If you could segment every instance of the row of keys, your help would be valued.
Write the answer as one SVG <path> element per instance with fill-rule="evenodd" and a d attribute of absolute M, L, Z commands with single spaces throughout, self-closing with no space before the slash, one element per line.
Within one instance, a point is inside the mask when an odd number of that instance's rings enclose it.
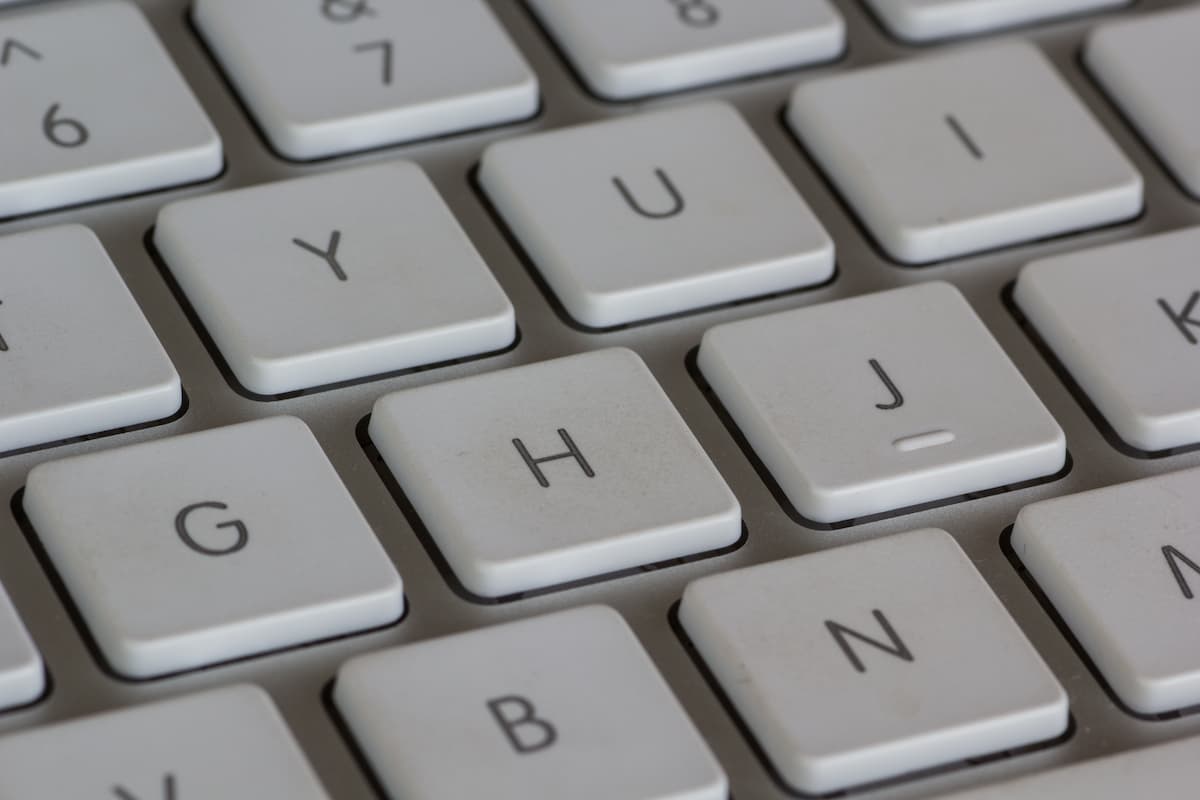
<path fill-rule="evenodd" d="M 122 674 L 146 678 L 392 622 L 403 613 L 402 584 L 307 427 L 293 418 L 277 418 L 49 462 L 31 471 L 23 499 L 26 514 L 110 665 Z M 643 362 L 629 350 L 598 351 L 396 392 L 377 402 L 368 429 L 371 440 L 461 585 L 477 597 L 503 597 L 733 546 L 742 535 L 739 503 Z M 701 343 L 698 366 L 800 512 L 821 522 L 838 521 L 1053 474 L 1065 461 L 1064 435 L 955 289 L 935 282 L 718 327 Z M 838 344 L 798 360 L 794 343 L 815 337 Z M 220 602 L 200 602 L 214 581 L 246 589 L 222 594 Z M 289 571 L 264 569 L 278 560 L 286 536 Z M 955 395 L 937 389 L 949 374 L 962 382 Z M 323 531 L 341 530 L 334 553 Z M 148 554 L 134 565 L 126 562 L 129 551 Z M 132 500 L 125 487 L 144 487 Z"/>
<path fill-rule="evenodd" d="M 904 263 L 921 263 L 1131 218 L 1142 208 L 1141 178 L 1040 54 L 1029 45 L 1011 44 L 819 78 L 797 89 L 788 114 L 790 125 L 891 256 Z M 412 9 L 362 0 L 301 6 L 282 0 L 249 4 L 228 0 L 200 0 L 194 19 L 275 148 L 294 158 L 310 159 L 527 118 L 539 107 L 536 78 L 482 0 Z M 221 169 L 222 150 L 215 131 L 138 10 L 126 0 L 7 13 L 0 63 L 7 79 L 0 99 L 24 125 L 9 125 L 0 147 L 22 155 L 0 166 L 0 217 L 209 178 Z M 728 10 L 705 1 L 662 2 L 657 14 L 630 0 L 621 8 L 575 0 L 540 0 L 533 9 L 569 47 L 588 81 L 616 95 L 663 91 L 831 57 L 844 46 L 843 24 L 827 0 L 798 5 L 767 0 Z M 1187 186 L 1195 190 L 1192 122 L 1176 59 L 1187 57 L 1189 35 L 1200 23 L 1195 10 L 1099 28 L 1088 49 L 1087 63 Z M 706 224 L 704 197 L 713 175 L 685 188 L 677 171 L 632 160 L 630 166 L 650 176 L 614 174 L 629 202 L 665 227 Z M 570 148 L 573 165 L 589 165 L 589 142 L 612 137 L 618 148 L 645 149 L 648 134 L 619 136 L 619 125 L 605 135 L 561 132 L 495 152 L 491 172 L 528 177 L 518 152 L 541 150 L 556 164 Z M 1024 1 L 987 4 L 997 20 L 1015 21 L 1103 4 L 1065 1 L 1034 8 Z M 880 13 L 963 17 L 965 2 L 888 4 Z M 586 325 L 608 325 L 645 317 L 644 312 L 603 313 L 576 305 L 571 312 Z M 258 41 L 258 32 L 269 28 L 286 47 Z M 106 31 L 105 37 L 72 37 L 77 28 Z M 521 238 L 532 253 L 555 244 Z M 777 277 L 755 282 L 761 292 L 781 283 Z M 678 153 L 681 164 L 700 154 L 689 147 Z M 670 304 L 655 303 L 651 313 L 671 313 Z M 650 190 L 659 198 L 649 205 L 637 198 Z M 691 142 L 697 127 L 670 142 Z M 1022 120 L 1041 119 L 1036 134 Z M 554 281 L 553 256 L 543 268 Z"/>
<path fill-rule="evenodd" d="M 926 529 L 702 578 L 687 585 L 678 611 L 681 631 L 783 780 L 796 790 L 812 794 L 838 791 L 934 767 L 1055 740 L 1069 727 L 1067 695 L 955 541 L 943 531 Z M 500 799 L 539 796 L 724 798 L 728 790 L 723 772 L 626 624 L 611 610 L 594 605 L 359 656 L 338 670 L 332 701 L 383 787 L 392 797 L 437 798 L 487 793 Z M 1152 706 L 1196 702 L 1200 654 L 1141 621 L 1164 618 L 1172 635 L 1191 627 L 1189 584 L 1169 556 L 1163 564 L 1155 537 L 1127 535 L 1133 523 L 1149 531 L 1193 516 L 1199 469 L 1028 506 L 1019 516 L 1013 544 L 1111 680 L 1131 668 L 1161 694 Z M 251 687 L 235 687 L 10 736 L 0 740 L 0 788 L 82 793 L 93 785 L 168 788 L 168 797 L 189 789 L 238 798 L 268 796 L 325 797 L 265 694 Z M 1008 788 L 1100 789 L 1102 798 L 1125 795 L 1096 781 L 1112 770 L 1157 768 L 1154 779 L 1166 790 L 1195 779 L 1195 739 L 1021 780 Z M 1001 787 L 962 794 L 963 798 L 1007 796 Z M 1188 550 L 1195 526 L 1170 540 Z M 44 769 L 49 762 L 75 764 L 71 771 Z M 468 752 L 472 770 L 455 769 Z M 538 669 L 529 669 L 530 653 L 538 653 Z"/>
<path fill-rule="evenodd" d="M 935 283 L 722 325 L 704 335 L 697 360 L 703 376 L 800 515 L 817 522 L 837 522 L 1054 474 L 1066 460 L 1062 433 L 966 303 L 950 286 Z M 180 202 L 163 210 L 154 240 L 240 383 L 259 393 L 278 393 L 503 349 L 515 337 L 514 309 L 419 167 L 398 162 Z M 0 452 L 151 422 L 177 413 L 183 400 L 179 376 L 94 234 L 76 225 L 12 235 L 0 241 L 5 287 L 0 303 L 0 359 L 16 378 L 0 387 Z M 1016 303 L 1118 434 L 1137 449 L 1159 451 L 1200 442 L 1200 386 L 1191 370 L 1164 367 L 1193 357 L 1200 334 L 1190 256 L 1200 232 L 1190 229 L 1034 262 L 1021 271 L 1015 290 Z M 719 122 L 739 123 L 724 106 L 701 106 L 684 112 Z M 829 244 L 814 221 L 810 230 L 817 269 Z M 820 348 L 795 348 L 800 341 L 823 341 Z M 780 218 L 778 230 L 804 233 Z M 849 447 L 861 458 L 831 457 Z M 388 209 L 410 209 L 399 221 Z"/>
<path fill-rule="evenodd" d="M 355 658 L 338 672 L 332 700 L 390 797 L 418 799 L 483 796 L 504 800 L 544 797 L 723 800 L 729 792 L 723 771 L 624 620 L 609 608 L 590 606 Z M 240 685 L 55 725 L 0 739 L 0 792 L 6 797 L 134 797 L 328 800 L 325 792 L 268 696 L 256 687 Z M 529 669 L 530 654 L 537 654 L 538 670 Z M 70 762 L 70 771 L 47 767 Z"/>
<path fill-rule="evenodd" d="M 39 464 L 30 474 L 23 499 L 24 511 L 111 666 L 122 674 L 145 678 L 388 623 L 403 613 L 402 585 L 307 427 L 292 418 L 276 418 Z M 502 597 L 734 546 L 743 533 L 739 503 L 641 359 L 627 349 L 597 351 L 392 393 L 377 402 L 368 429 L 372 441 L 463 588 L 479 597 Z M 1062 433 L 956 291 L 946 284 L 927 284 L 716 328 L 701 344 L 699 366 L 803 515 L 833 521 L 1048 475 L 1061 468 L 1066 454 Z M 827 359 L 797 364 L 793 343 L 813 332 L 839 344 Z M 932 362 L 945 375 L 969 376 L 960 404 L 933 390 Z M 850 450 L 836 436 L 813 439 L 804 427 L 815 420 L 830 431 L 856 431 Z M 222 594 L 220 603 L 199 602 L 213 581 L 246 589 Z M 840 385 L 827 378 L 821 395 L 807 392 L 805 377 L 846 375 Z M 278 560 L 285 536 L 291 572 L 263 568 Z M 778 384 L 764 376 L 797 375 L 799 383 Z M 342 531 L 333 554 L 324 530 Z M 131 566 L 124 553 L 150 554 Z M 125 487 L 144 487 L 132 500 Z"/>

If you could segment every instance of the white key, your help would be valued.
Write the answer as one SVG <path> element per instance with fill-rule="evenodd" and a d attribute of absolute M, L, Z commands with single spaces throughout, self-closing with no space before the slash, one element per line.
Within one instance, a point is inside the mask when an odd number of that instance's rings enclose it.
<path fill-rule="evenodd" d="M 1200 469 L 1193 469 L 1031 504 L 1020 511 L 1012 535 L 1011 545 L 1120 699 L 1135 711 L 1151 715 L 1200 704 L 1200 626 L 1196 612 L 1200 588 Z"/>
<path fill-rule="evenodd" d="M 372 440 L 464 587 L 479 596 L 502 596 L 716 549 L 736 543 L 741 533 L 740 505 L 642 361 L 627 349 L 608 349 L 398 392 L 377 402 L 368 428 Z"/>
<path fill-rule="evenodd" d="M 2 586 L 0 586 L 0 711 L 34 702 L 46 691 L 45 668 L 41 657 Z M 0 776 L 0 786 L 3 780 Z"/>
<path fill-rule="evenodd" d="M 4 14 L 0 31 L 0 108 L 4 108 L 0 137 L 0 217 L 22 214 L 207 179 L 222 171 L 223 150 L 216 131 L 137 7 L 127 0 L 96 0 L 87 3 L 49 4 Z"/>
<path fill-rule="evenodd" d="M 6 376 L 0 383 L 0 452 L 162 419 L 178 412 L 182 401 L 181 379 L 96 236 L 85 227 L 72 225 L 47 228 L 0 238 L 0 371 Z"/>
<path fill-rule="evenodd" d="M 726 800 L 729 786 L 718 764 L 623 619 L 609 607 L 589 606 L 357 657 L 340 670 L 333 691 L 334 701 L 391 797 L 409 800 L 486 797 L 492 800 L 539 798 L 673 800 Z"/>
<path fill-rule="evenodd" d="M 1195 264 L 1195 254 L 1200 247 L 1200 228 L 1189 229 L 1053 257 L 1029 264 L 1021 271 L 1014 294 L 1019 307 L 1120 437 L 1133 446 L 1148 452 L 1200 442 L 1200 372 L 1187 366 L 1200 358 L 1200 283 Z"/>
<path fill-rule="evenodd" d="M 1192 793 L 1200 776 L 1200 738 L 1193 737 L 1106 757 L 949 795 L 939 796 L 938 800 L 1100 800 L 1127 800 L 1138 797 L 1157 798 L 1177 796 L 1185 797 Z"/>
<path fill-rule="evenodd" d="M 1200 53 L 1194 45 L 1200 35 L 1200 9 L 1193 6 L 1169 12 L 1148 15 L 1102 26 L 1093 31 L 1085 47 L 1084 58 L 1087 67 L 1147 140 L 1186 190 L 1200 199 L 1200 109 L 1194 101 L 1194 76 L 1200 68 Z"/>
<path fill-rule="evenodd" d="M 406 0 L 323 0 L 301 4 L 291 0 L 196 0 L 192 18 L 274 147 L 287 158 L 306 160 L 524 119 L 536 113 L 540 102 L 537 79 L 483 0 L 414 3 Z"/>
<path fill-rule="evenodd" d="M 30 471 L 23 505 L 39 538 L 110 666 L 127 677 L 148 678 L 392 623 L 400 617 L 404 605 L 401 580 L 308 428 L 296 418 L 277 417 L 41 464 Z"/>
<path fill-rule="evenodd" d="M 795 89 L 787 116 L 793 129 L 891 257 L 905 263 L 924 263 L 1120 221 L 1136 216 L 1143 206 L 1143 179 L 1041 53 L 1032 44 L 1014 41 L 874 67 L 807 82 Z"/>
<path fill-rule="evenodd" d="M 0 796 L 7 798 L 84 798 L 166 800 L 219 797 L 223 800 L 329 800 L 268 695 L 256 686 L 238 685 L 51 725 L 0 739 Z"/>
<path fill-rule="evenodd" d="M 1073 14 L 1079 14 L 1129 5 L 1133 0 L 867 0 L 870 7 L 896 36 L 915 42 L 924 42 L 983 33 L 1019 25 L 1039 22 Z"/>
<path fill-rule="evenodd" d="M 605 98 L 619 100 L 689 88 L 834 59 L 844 50 L 846 37 L 844 20 L 828 0 L 808 0 L 798 3 L 787 0 L 641 0 L 532 0 L 530 5 L 577 68 L 592 91 Z"/>
<path fill-rule="evenodd" d="M 697 357 L 701 372 L 800 515 L 822 523 L 838 522 L 1054 474 L 1065 465 L 1065 435 L 957 290 L 949 284 L 933 282 L 717 326 L 705 334 Z"/>
<path fill-rule="evenodd" d="M 515 339 L 515 316 L 510 302 L 420 166 L 407 162 L 393 162 L 179 201 L 162 210 L 155 229 L 155 244 L 240 383 L 255 394 L 270 395 L 503 349 Z"/>
<path fill-rule="evenodd" d="M 926 529 L 699 579 L 685 588 L 679 619 L 698 651 L 783 778 L 801 792 L 821 794 L 1056 737 L 1066 730 L 1068 718 L 1065 692 L 954 540 L 942 530 Z"/>
<path fill-rule="evenodd" d="M 825 282 L 834 272 L 834 251 L 830 237 L 737 112 L 725 103 L 707 103 L 544 133 L 494 144 L 484 152 L 479 177 L 481 184 L 572 317 L 589 327 L 611 326 L 710 305 Z"/>

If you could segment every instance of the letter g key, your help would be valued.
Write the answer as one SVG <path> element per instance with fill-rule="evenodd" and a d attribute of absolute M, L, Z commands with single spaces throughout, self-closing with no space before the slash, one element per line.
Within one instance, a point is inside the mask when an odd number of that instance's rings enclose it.
<path fill-rule="evenodd" d="M 196 511 L 207 508 L 222 510 L 229 509 L 226 504 L 215 501 L 206 501 L 189 505 L 180 510 L 175 518 L 175 529 L 181 540 L 191 549 L 204 555 L 216 557 L 230 555 L 242 550 L 248 544 L 249 536 L 247 527 L 241 520 L 235 519 L 217 523 L 215 529 L 234 528 L 236 537 L 233 543 L 222 547 L 210 547 L 200 543 L 188 528 L 188 519 Z"/>

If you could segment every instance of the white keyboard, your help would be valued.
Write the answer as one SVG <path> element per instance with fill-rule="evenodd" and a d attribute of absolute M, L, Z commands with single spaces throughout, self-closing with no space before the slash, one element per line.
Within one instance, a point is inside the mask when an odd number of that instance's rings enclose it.
<path fill-rule="evenodd" d="M 0 520 L 0 800 L 428 800 L 469 797 L 694 800 L 803 797 L 1116 800 L 1193 796 L 1200 774 L 1200 136 L 1192 75 L 1200 64 L 1200 1 L 1167 0 L 0 0 L 0 494 L 11 500 Z"/>

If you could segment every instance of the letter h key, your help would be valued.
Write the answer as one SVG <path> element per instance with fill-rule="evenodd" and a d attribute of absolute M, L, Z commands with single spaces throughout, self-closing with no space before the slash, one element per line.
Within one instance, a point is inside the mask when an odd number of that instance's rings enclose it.
<path fill-rule="evenodd" d="M 540 465 L 549 462 L 570 458 L 575 459 L 584 474 L 589 478 L 595 478 L 594 471 L 566 429 L 560 428 L 556 431 L 568 449 L 564 452 L 538 458 L 534 458 L 520 438 L 516 438 L 512 440 L 514 446 L 541 486 L 549 489 L 550 483 Z"/>

